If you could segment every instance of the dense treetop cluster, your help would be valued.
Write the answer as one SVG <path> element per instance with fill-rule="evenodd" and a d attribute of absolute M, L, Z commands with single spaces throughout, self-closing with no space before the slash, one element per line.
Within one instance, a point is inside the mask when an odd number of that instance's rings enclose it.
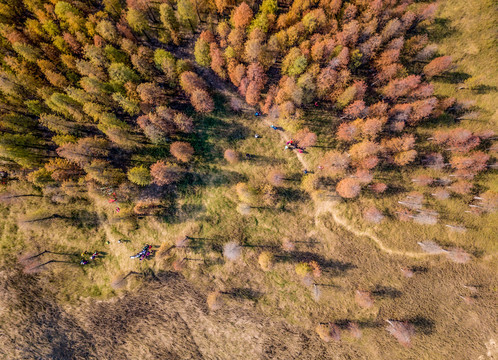
<path fill-rule="evenodd" d="M 429 43 L 422 26 L 432 20 L 436 9 L 435 4 L 422 4 L 409 0 L 298 0 L 288 3 L 271 0 L 241 2 L 230 0 L 158 0 L 85 0 L 1 0 L 0 5 L 1 62 L 0 79 L 0 157 L 3 170 L 25 176 L 36 185 L 88 181 L 114 186 L 131 182 L 141 186 L 170 184 L 179 180 L 194 152 L 187 134 L 196 131 L 185 100 L 200 114 L 214 111 L 213 91 L 195 69 L 201 67 L 210 68 L 218 77 L 234 84 L 245 101 L 289 129 L 298 130 L 306 110 L 315 103 L 341 119 L 340 125 L 321 132 L 333 132 L 338 144 L 337 149 L 326 153 L 320 163 L 324 174 L 338 179 L 337 192 L 346 199 L 357 196 L 368 183 L 370 190 L 379 193 L 387 189 L 384 183 L 372 182 L 376 170 L 418 164 L 435 169 L 451 169 L 452 182 L 442 184 L 454 193 L 471 192 L 474 175 L 488 168 L 496 146 L 491 144 L 492 130 L 475 133 L 462 128 L 435 132 L 430 139 L 420 139 L 414 130 L 417 126 L 446 112 L 457 113 L 465 110 L 467 105 L 451 99 L 436 97 L 430 79 L 452 68 L 449 56 L 436 56 L 436 48 Z M 152 160 L 152 164 L 136 164 L 136 155 L 151 147 L 168 147 L 172 156 Z M 306 128 L 295 136 L 302 147 L 315 145 L 317 136 Z M 182 55 L 191 52 L 195 55 L 195 66 Z M 436 179 L 413 179 L 421 184 L 433 184 Z M 422 153 L 419 146 L 422 141 L 426 144 Z"/>

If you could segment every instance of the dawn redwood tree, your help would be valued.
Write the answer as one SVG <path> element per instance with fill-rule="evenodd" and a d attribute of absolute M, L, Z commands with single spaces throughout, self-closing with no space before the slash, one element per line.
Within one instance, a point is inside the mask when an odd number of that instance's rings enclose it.
<path fill-rule="evenodd" d="M 150 169 L 150 174 L 152 177 L 154 183 L 161 186 L 171 184 L 180 180 L 183 175 L 183 170 L 178 165 L 170 164 L 162 160 L 153 164 Z"/>
<path fill-rule="evenodd" d="M 338 183 L 336 187 L 336 190 L 339 195 L 344 198 L 353 198 L 358 196 L 361 190 L 361 188 L 360 184 L 358 180 L 353 178 L 345 178 Z"/>
<path fill-rule="evenodd" d="M 201 113 L 208 113 L 213 111 L 214 109 L 214 103 L 211 97 L 207 92 L 207 91 L 201 89 L 197 89 L 192 92 L 191 97 L 191 102 L 196 111 L 200 112 Z"/>
<path fill-rule="evenodd" d="M 226 79 L 227 75 L 227 73 L 225 69 L 225 59 L 223 55 L 223 53 L 219 47 L 215 42 L 214 42 L 210 44 L 210 51 L 211 65 L 210 63 L 211 68 L 220 78 L 225 79 Z"/>
<path fill-rule="evenodd" d="M 180 84 L 182 88 L 187 94 L 191 94 L 194 91 L 198 89 L 206 90 L 207 86 L 203 79 L 201 79 L 198 75 L 193 72 L 189 71 L 184 71 L 180 76 Z"/>
<path fill-rule="evenodd" d="M 384 218 L 384 216 L 381 211 L 374 206 L 371 206 L 366 208 L 363 212 L 363 216 L 366 221 L 373 223 L 381 223 Z"/>
<path fill-rule="evenodd" d="M 347 154 L 332 150 L 326 153 L 321 160 L 320 163 L 324 170 L 332 174 L 341 173 L 345 171 L 349 167 L 351 160 Z"/>
<path fill-rule="evenodd" d="M 366 184 L 370 183 L 373 179 L 373 175 L 370 171 L 366 169 L 358 168 L 356 172 L 355 177 L 361 184 Z"/>
<path fill-rule="evenodd" d="M 233 26 L 234 24 L 235 28 L 244 28 L 248 26 L 251 21 L 253 16 L 253 12 L 249 6 L 246 2 L 242 2 L 234 11 L 232 15 Z"/>
<path fill-rule="evenodd" d="M 368 109 L 363 100 L 356 100 L 344 109 L 344 113 L 350 117 L 351 118 L 362 118 L 366 116 L 368 111 Z"/>
<path fill-rule="evenodd" d="M 301 148 L 305 148 L 313 146 L 316 144 L 317 138 L 316 134 L 310 131 L 309 128 L 305 128 L 300 130 L 294 135 L 294 138 L 297 143 Z"/>
<path fill-rule="evenodd" d="M 149 169 L 143 166 L 138 166 L 130 169 L 127 174 L 128 179 L 132 182 L 138 185 L 143 186 L 149 185 L 151 181 L 151 177 Z"/>
<path fill-rule="evenodd" d="M 360 129 L 358 129 L 358 127 L 355 123 L 351 123 L 345 122 L 340 124 L 337 130 L 337 138 L 342 141 L 349 142 L 353 141 L 354 140 L 358 137 L 360 133 Z"/>
<path fill-rule="evenodd" d="M 200 37 L 199 37 L 195 44 L 195 46 L 194 53 L 196 62 L 200 65 L 204 67 L 209 67 L 211 63 L 210 47 L 210 43 Z"/>
<path fill-rule="evenodd" d="M 241 80 L 245 77 L 246 71 L 246 67 L 242 64 L 233 64 L 228 66 L 228 72 L 230 79 L 235 86 L 240 86 Z"/>
<path fill-rule="evenodd" d="M 425 66 L 423 70 L 424 74 L 429 78 L 439 75 L 448 70 L 449 70 L 452 64 L 452 60 L 451 56 L 442 56 L 434 59 Z"/>
<path fill-rule="evenodd" d="M 374 184 L 370 184 L 369 187 L 374 193 L 379 194 L 380 194 L 386 191 L 387 187 L 388 186 L 384 183 L 372 183 Z"/>
<path fill-rule="evenodd" d="M 277 186 L 281 186 L 283 183 L 285 179 L 285 175 L 280 171 L 275 169 L 275 170 L 270 171 L 268 174 L 268 180 L 272 185 Z"/>
<path fill-rule="evenodd" d="M 93 138 L 80 138 L 77 143 L 66 143 L 62 145 L 56 150 L 58 155 L 81 166 L 88 164 L 94 159 L 106 159 L 109 155 L 109 142 L 103 139 L 95 137 Z"/>
<path fill-rule="evenodd" d="M 193 147 L 188 143 L 184 142 L 176 141 L 171 144 L 170 149 L 171 154 L 178 160 L 183 162 L 187 162 L 192 158 L 194 151 Z"/>
<path fill-rule="evenodd" d="M 140 97 L 143 102 L 149 104 L 158 106 L 164 104 L 166 97 L 163 89 L 160 88 L 157 84 L 153 83 L 143 83 L 138 85 L 136 90 Z"/>

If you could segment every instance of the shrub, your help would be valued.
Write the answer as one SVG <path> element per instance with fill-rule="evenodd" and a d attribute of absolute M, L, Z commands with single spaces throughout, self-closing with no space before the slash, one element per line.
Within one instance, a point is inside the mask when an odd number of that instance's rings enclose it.
<path fill-rule="evenodd" d="M 218 310 L 223 306 L 223 302 L 221 294 L 219 291 L 214 291 L 210 293 L 209 293 L 206 300 L 209 309 L 214 311 Z"/>
<path fill-rule="evenodd" d="M 330 324 L 320 324 L 316 327 L 316 331 L 317 333 L 323 341 L 328 342 L 332 340 L 339 341 L 340 339 L 340 330 L 338 326 L 334 324 L 328 323 Z"/>
<path fill-rule="evenodd" d="M 374 305 L 374 301 L 370 293 L 371 292 L 357 290 L 355 293 L 355 300 L 358 305 L 363 308 L 370 308 Z"/>
<path fill-rule="evenodd" d="M 228 260 L 233 261 L 234 261 L 240 258 L 242 250 L 241 246 L 239 245 L 235 242 L 230 242 L 226 244 L 225 244 L 223 248 L 223 254 Z"/>
<path fill-rule="evenodd" d="M 285 178 L 284 174 L 280 171 L 275 169 L 269 172 L 267 178 L 270 183 L 275 186 L 281 186 L 283 183 L 285 179 Z"/>
<path fill-rule="evenodd" d="M 312 269 L 313 270 L 310 264 L 305 262 L 300 262 L 302 263 L 298 263 L 295 267 L 296 274 L 302 277 L 304 277 L 312 273 Z"/>
<path fill-rule="evenodd" d="M 258 258 L 258 262 L 261 268 L 265 271 L 270 271 L 274 264 L 274 255 L 267 251 L 263 251 L 259 256 Z"/>
<path fill-rule="evenodd" d="M 408 348 L 411 344 L 411 339 L 415 332 L 415 327 L 408 322 L 404 321 L 386 320 L 388 322 L 387 331 L 397 339 L 399 343 Z"/>
<path fill-rule="evenodd" d="M 231 149 L 227 149 L 226 151 L 225 149 L 224 156 L 225 160 L 229 162 L 230 164 L 234 164 L 238 162 L 239 160 L 239 155 L 236 151 Z"/>

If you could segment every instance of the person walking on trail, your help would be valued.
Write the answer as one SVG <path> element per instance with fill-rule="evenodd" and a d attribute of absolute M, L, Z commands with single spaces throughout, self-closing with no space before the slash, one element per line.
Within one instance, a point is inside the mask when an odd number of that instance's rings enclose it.
<path fill-rule="evenodd" d="M 277 126 L 276 128 L 273 124 L 270 126 L 273 130 L 277 130 Z"/>
<path fill-rule="evenodd" d="M 81 264 L 82 266 L 87 264 L 90 262 L 88 260 L 84 259 L 83 258 L 80 262 L 80 266 Z"/>
<path fill-rule="evenodd" d="M 120 212 L 120 208 L 118 207 L 116 207 L 116 212 L 119 213 Z"/>
<path fill-rule="evenodd" d="M 261 113 L 257 112 L 255 114 L 256 118 L 258 116 L 260 116 L 260 114 Z"/>
<path fill-rule="evenodd" d="M 91 255 L 90 259 L 93 260 L 99 255 L 98 251 L 96 251 Z"/>
<path fill-rule="evenodd" d="M 308 171 L 306 169 L 302 172 L 304 172 L 304 174 L 308 174 Z"/>

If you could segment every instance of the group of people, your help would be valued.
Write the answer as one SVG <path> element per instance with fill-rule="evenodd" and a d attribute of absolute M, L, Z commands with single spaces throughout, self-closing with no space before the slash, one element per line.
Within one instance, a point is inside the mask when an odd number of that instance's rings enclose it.
<path fill-rule="evenodd" d="M 98 257 L 99 253 L 98 251 L 94 251 L 94 252 L 90 257 L 89 259 L 86 259 L 86 255 L 88 255 L 90 254 L 86 252 L 86 251 L 81 254 L 82 258 L 81 262 L 80 260 L 80 265 L 85 265 L 89 264 L 89 262 L 94 260 Z"/>
<path fill-rule="evenodd" d="M 146 244 L 142 250 L 136 254 L 129 257 L 132 258 L 139 258 L 140 261 L 144 259 L 146 259 L 152 254 L 151 249 L 152 249 L 152 245 Z"/>
<path fill-rule="evenodd" d="M 292 140 L 287 141 L 285 146 L 284 149 L 287 150 L 287 149 L 294 150 L 298 151 L 300 153 L 304 153 L 304 149 L 299 147 L 294 140 L 290 139 Z"/>
<path fill-rule="evenodd" d="M 115 193 L 111 187 L 103 187 L 105 188 L 101 188 L 101 189 L 104 193 L 110 197 L 108 201 L 109 203 L 113 203 L 117 201 L 116 193 Z M 116 206 L 115 210 L 118 214 L 120 212 L 120 208 Z"/>

